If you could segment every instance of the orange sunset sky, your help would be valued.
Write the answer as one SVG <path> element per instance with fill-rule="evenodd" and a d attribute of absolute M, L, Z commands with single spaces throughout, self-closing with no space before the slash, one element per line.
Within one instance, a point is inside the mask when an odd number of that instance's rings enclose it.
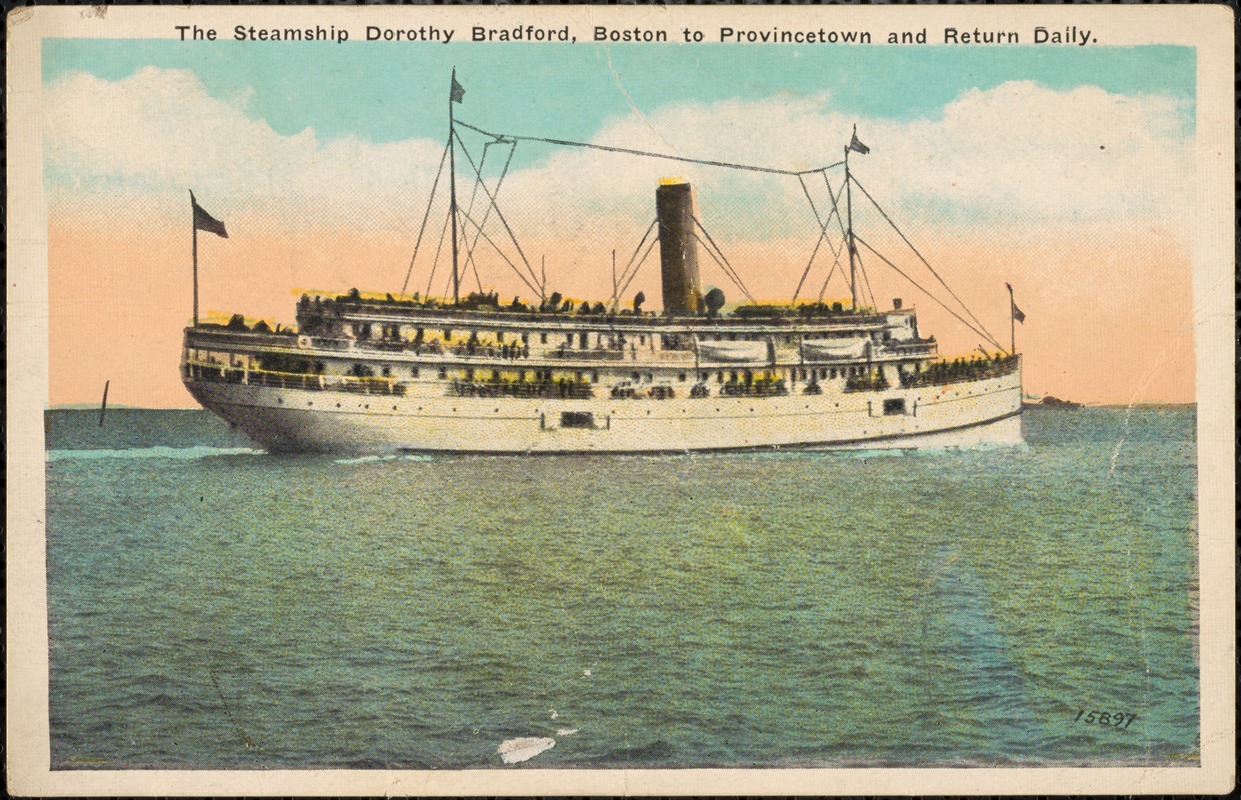
<path fill-rule="evenodd" d="M 804 170 L 836 161 L 854 126 L 872 152 L 850 157 L 855 174 L 999 343 L 1009 346 L 1008 281 L 1027 319 L 1017 330 L 1027 392 L 1106 404 L 1194 402 L 1192 254 L 1193 97 L 1172 85 L 1142 86 L 1143 74 L 1168 54 L 1131 59 L 1133 73 L 1096 78 L 1089 69 L 1052 79 L 1016 58 L 978 86 L 969 64 L 937 67 L 958 77 L 928 107 L 871 107 L 833 92 L 832 81 L 799 71 L 736 91 L 707 64 L 692 77 L 714 93 L 662 85 L 643 93 L 641 52 L 635 50 L 624 94 L 608 72 L 586 121 L 525 112 L 515 133 L 542 134 L 688 156 Z M 423 65 L 431 78 L 410 88 L 428 110 L 408 130 L 348 129 L 352 117 L 304 119 L 277 105 L 257 68 L 238 69 L 224 86 L 203 63 L 168 64 L 162 56 L 119 65 L 105 57 L 50 48 L 60 66 L 45 69 L 50 323 L 50 405 L 97 403 L 107 379 L 110 403 L 152 407 L 192 407 L 177 374 L 181 334 L 191 315 L 191 241 L 189 191 L 229 228 L 228 240 L 199 232 L 200 303 L 205 316 L 235 313 L 290 324 L 299 292 L 400 291 L 444 145 L 444 65 Z M 545 257 L 549 287 L 573 298 L 608 299 L 613 249 L 623 266 L 653 215 L 658 178 L 675 175 L 695 183 L 702 221 L 759 300 L 788 300 L 815 243 L 816 224 L 797 180 L 561 148 L 539 150 L 521 145 L 504 184 L 500 202 L 535 270 Z M 973 351 L 983 340 L 863 250 L 864 265 L 881 308 L 897 296 L 919 310 L 920 331 L 935 335 L 945 356 Z M 855 197 L 857 232 L 928 289 L 937 283 L 863 198 Z M 486 129 L 509 130 L 497 106 L 510 101 L 466 66 L 458 69 L 468 93 L 457 114 Z M 480 245 L 478 281 L 504 298 L 533 296 L 498 258 Z M 424 292 L 445 213 L 437 202 L 407 292 Z M 624 296 L 641 289 L 658 307 L 658 254 L 654 252 Z M 699 256 L 704 283 L 739 301 L 742 294 L 704 254 Z M 815 259 L 803 296 L 816 296 L 833 259 L 825 250 Z M 920 66 L 912 62 L 884 86 L 892 106 Z M 505 154 L 492 147 L 488 165 L 494 187 Z M 809 188 L 821 212 L 829 206 L 820 177 Z M 838 274 L 827 287 L 827 300 L 849 296 Z M 461 197 L 468 198 L 473 175 L 459 163 Z M 447 272 L 442 255 L 432 293 L 443 294 Z M 494 216 L 486 228 L 496 240 L 506 236 Z M 464 141 L 478 159 L 483 145 L 477 137 Z M 472 270 L 461 285 L 477 288 Z"/>

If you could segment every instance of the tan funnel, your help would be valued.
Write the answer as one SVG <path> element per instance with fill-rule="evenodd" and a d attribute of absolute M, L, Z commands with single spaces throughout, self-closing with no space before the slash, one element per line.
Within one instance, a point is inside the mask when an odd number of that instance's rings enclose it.
<path fill-rule="evenodd" d="M 661 260 L 663 305 L 664 313 L 672 315 L 698 313 L 702 299 L 699 283 L 695 231 L 693 190 L 689 183 L 660 183 L 656 193 L 656 201 Z"/>

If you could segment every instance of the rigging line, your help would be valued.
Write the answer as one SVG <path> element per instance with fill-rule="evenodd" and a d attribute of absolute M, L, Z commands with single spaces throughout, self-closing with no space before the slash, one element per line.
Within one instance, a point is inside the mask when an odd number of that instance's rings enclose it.
<path fill-rule="evenodd" d="M 937 303 L 968 328 L 987 339 L 993 345 L 1002 350 L 1004 349 L 989 333 L 976 327 L 962 317 L 954 310 L 937 297 L 915 281 L 892 262 L 877 251 L 863 239 L 854 235 L 854 240 L 862 244 L 895 271 L 907 280 L 911 284 Z"/>
<path fill-rule="evenodd" d="M 818 213 L 817 208 L 808 190 L 803 176 L 799 174 L 797 177 L 803 191 L 809 203 L 816 220 L 820 227 L 821 228 L 825 227 L 825 224 Z M 829 194 L 830 192 L 830 185 L 829 187 Z"/>
<path fill-rule="evenodd" d="M 509 265 L 521 280 L 533 291 L 537 293 L 538 289 L 535 285 L 531 284 L 521 272 L 520 270 L 482 229 L 476 221 L 465 211 L 459 208 L 458 212 L 477 229 L 482 237 Z"/>
<path fill-rule="evenodd" d="M 637 275 L 640 268 L 650 253 L 654 246 L 659 240 L 657 235 L 651 242 L 642 256 L 632 274 L 621 289 L 619 290 L 618 295 L 623 295 L 628 288 L 630 284 Z"/>
<path fill-rule="evenodd" d="M 477 226 L 480 234 L 489 217 L 493 208 L 501 220 L 523 261 L 529 274 L 536 284 L 539 282 L 537 277 L 525 256 L 512 231 L 499 208 L 495 198 L 499 191 L 503 178 L 497 183 L 495 196 L 488 188 L 482 178 L 481 171 L 482 163 L 476 166 L 463 140 L 457 135 L 457 141 L 460 145 L 468 161 L 475 172 L 477 179 L 475 189 L 481 186 L 484 192 L 488 196 L 490 203 L 486 210 L 482 225 Z M 512 154 L 511 149 L 508 161 L 506 159 L 505 173 L 507 172 L 508 164 L 511 160 Z M 485 143 L 484 148 L 494 143 Z M 512 142 L 514 150 L 517 143 Z M 477 234 L 474 241 L 477 245 Z M 470 210 L 474 204 L 472 200 Z"/>
<path fill-rule="evenodd" d="M 839 257 L 837 258 L 830 269 L 818 295 L 818 302 L 821 304 L 825 295 L 828 285 L 836 270 L 840 265 Z"/>
<path fill-rule="evenodd" d="M 718 255 L 695 231 L 693 234 L 695 240 L 699 242 L 730 280 L 748 297 L 748 293 L 737 275 L 726 262 L 722 261 L 722 253 Z"/>
<path fill-rule="evenodd" d="M 839 263 L 839 259 L 844 247 L 843 241 L 841 250 L 837 251 L 831 241 L 826 239 L 827 235 L 827 229 L 834 213 L 839 221 L 838 199 L 831 189 L 828 182 L 827 187 L 829 197 L 833 200 L 832 211 L 828 213 L 826 220 L 820 219 L 816 209 L 815 212 L 816 221 L 820 224 L 820 233 L 806 267 L 794 293 L 792 302 L 796 303 L 797 298 L 811 269 L 822 243 L 826 240 L 835 260 L 834 265 Z M 814 205 L 807 188 L 803 181 L 802 186 L 813 210 Z M 843 234 L 843 221 L 841 223 Z M 821 301 L 822 291 L 819 296 Z M 826 174 L 824 178 L 826 183 Z"/>
<path fill-rule="evenodd" d="M 617 153 L 664 159 L 668 160 L 771 174 L 794 175 L 810 174 L 843 165 L 844 160 L 822 167 L 798 171 L 738 164 L 733 163 L 683 157 L 612 146 L 530 136 L 521 136 L 509 134 L 496 134 L 457 120 L 457 125 L 490 137 L 585 148 Z"/>
<path fill-rule="evenodd" d="M 792 303 L 795 304 L 806 279 L 822 244 L 826 239 L 826 225 L 821 229 L 805 269 L 803 272 L 792 298 Z M 839 254 L 829 241 L 828 244 L 836 259 L 837 264 L 839 260 Z"/>
<path fill-rule="evenodd" d="M 738 282 L 733 274 L 721 263 L 719 258 L 715 254 L 698 235 L 694 232 L 694 239 L 703 244 L 704 248 L 721 269 L 730 280 L 744 292 L 744 290 Z"/>
<path fill-rule="evenodd" d="M 869 278 L 861 259 L 860 253 L 855 253 L 859 271 L 861 272 L 866 289 L 870 296 L 871 307 L 878 311 L 878 304 L 869 280 Z"/>
<path fill-rule="evenodd" d="M 446 144 L 438 170 L 436 174 L 424 217 L 419 232 L 406 276 L 402 285 L 401 294 L 404 295 L 411 277 L 414 265 L 427 224 L 439 181 L 448 155 L 448 145 Z"/>
<path fill-rule="evenodd" d="M 836 218 L 843 237 L 841 250 L 837 251 L 831 241 L 827 240 L 834 257 L 833 269 L 837 265 L 847 243 L 848 235 L 844 226 L 844 222 L 839 210 L 839 200 L 844 191 L 844 184 L 839 194 L 832 191 L 825 170 L 822 174 L 829 197 L 832 202 L 832 208 L 825 220 L 820 220 L 816 210 L 816 219 L 821 225 L 820 235 L 793 297 L 795 302 L 808 275 L 821 243 L 826 237 L 826 231 L 834 214 Z M 826 280 L 824 286 L 819 295 L 820 302 L 826 289 Z M 803 182 L 803 189 L 810 200 L 810 195 L 807 188 Z M 815 208 L 811 200 L 812 209 Z"/>
<path fill-rule="evenodd" d="M 840 256 L 844 254 L 846 245 L 846 241 L 842 238 L 842 245 L 840 251 L 836 253 L 832 266 L 821 288 L 818 298 L 819 302 L 822 302 L 831 278 L 834 274 L 836 269 L 842 266 Z"/>
<path fill-rule="evenodd" d="M 488 142 L 484 144 L 483 153 L 479 162 L 479 172 L 476 176 L 476 180 L 470 196 L 468 208 L 472 211 L 478 192 L 478 185 L 482 180 L 481 171 L 485 166 L 485 162 L 489 151 L 488 150 L 492 143 Z M 481 295 L 483 291 L 480 275 L 477 264 L 473 257 L 473 248 L 469 247 L 466 251 L 466 258 L 467 264 L 471 267 L 476 280 L 478 291 Z M 474 243 L 477 244 L 477 236 Z M 485 224 L 485 218 L 483 224 Z"/>
<path fill-rule="evenodd" d="M 731 266 L 723 252 L 714 241 L 710 234 L 702 224 L 695 216 L 694 221 L 710 243 L 716 250 L 721 258 L 735 274 L 737 272 Z M 752 303 L 757 302 L 737 275 L 736 280 L 738 285 L 741 290 Z"/>
<path fill-rule="evenodd" d="M 451 209 L 445 215 L 434 259 L 428 280 L 427 289 L 427 298 L 431 296 L 433 278 L 438 265 L 438 261 L 444 244 L 451 215 Z"/>
<path fill-rule="evenodd" d="M 658 218 L 655 218 L 648 227 L 622 271 L 617 283 L 618 286 L 629 277 L 630 268 L 633 267 L 641 249 L 645 243 L 647 238 L 655 228 L 658 222 Z M 619 295 L 624 292 L 618 292 L 613 298 L 614 303 L 619 300 Z"/>
<path fill-rule="evenodd" d="M 898 234 L 905 243 L 915 254 L 961 307 L 988 337 L 992 343 L 996 342 L 995 338 L 989 333 L 983 324 L 964 303 L 910 241 L 883 209 L 857 180 L 853 177 L 853 181 L 889 224 Z"/>
<path fill-rule="evenodd" d="M 502 222 L 520 257 L 535 284 L 539 282 L 533 270 L 507 220 L 499 208 L 495 198 L 487 187 L 485 183 L 479 183 L 488 198 L 498 217 Z M 464 143 L 459 134 L 454 131 L 455 138 L 461 146 L 472 168 L 479 174 L 478 170 Z"/>
<path fill-rule="evenodd" d="M 798 175 L 799 183 L 808 201 L 820 230 L 819 234 L 806 267 L 800 278 L 792 298 L 792 303 L 795 304 L 816 257 L 822 242 L 826 234 L 826 228 L 830 224 L 831 212 L 829 212 L 826 222 L 820 217 L 815 204 L 802 175 Z M 828 187 L 829 198 L 835 201 L 835 197 L 831 191 L 829 182 Z M 836 205 L 833 201 L 833 209 L 836 210 Z M 826 182 L 826 173 L 823 173 L 824 178 Z M 833 247 L 834 256 L 835 251 Z"/>
<path fill-rule="evenodd" d="M 495 192 L 497 196 L 504 181 L 516 146 L 516 142 L 505 142 L 511 145 L 509 154 L 495 188 Z M 479 238 L 476 233 L 473 243 L 468 248 L 468 258 L 473 259 L 473 254 L 474 250 L 477 246 Z M 485 160 L 487 151 L 486 148 L 499 142 L 489 142 L 484 145 L 484 155 L 480 162 L 480 172 Z M 485 227 L 490 215 L 491 209 L 489 206 L 484 214 L 481 225 Z M 472 211 L 474 202 L 473 197 L 471 199 L 470 210 Z M 479 181 L 482 181 L 480 173 Z M 474 271 L 478 272 L 476 266 Z"/>

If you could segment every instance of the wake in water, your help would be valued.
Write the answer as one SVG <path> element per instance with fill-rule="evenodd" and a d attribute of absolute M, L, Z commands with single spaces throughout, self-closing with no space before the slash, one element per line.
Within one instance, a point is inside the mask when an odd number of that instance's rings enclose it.
<path fill-rule="evenodd" d="M 253 455 L 266 455 L 266 450 L 242 447 L 225 448 L 202 446 L 181 447 L 155 446 L 144 448 L 76 450 L 49 450 L 46 454 L 47 461 L 117 459 L 137 459 L 156 458 L 188 460 L 222 456 Z"/>

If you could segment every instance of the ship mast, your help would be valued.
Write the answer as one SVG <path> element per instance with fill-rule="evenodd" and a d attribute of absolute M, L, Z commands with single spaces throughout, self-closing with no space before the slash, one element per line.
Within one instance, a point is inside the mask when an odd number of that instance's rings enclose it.
<path fill-rule="evenodd" d="M 459 276 L 458 259 L 459 249 L 458 238 L 457 197 L 455 187 L 455 133 L 453 104 L 461 101 L 464 91 L 455 78 L 455 66 L 452 73 L 450 89 L 450 96 L 448 109 L 449 113 L 450 212 L 452 231 L 452 277 L 454 306 L 459 302 Z"/>
<path fill-rule="evenodd" d="M 854 149 L 854 144 L 859 142 L 857 138 L 855 124 L 851 143 L 844 148 L 844 169 L 846 193 L 847 225 L 846 235 L 849 259 L 849 280 L 851 296 L 851 304 L 854 312 L 858 311 L 858 302 L 856 264 L 856 248 L 852 223 L 851 180 L 848 160 L 850 151 Z"/>

